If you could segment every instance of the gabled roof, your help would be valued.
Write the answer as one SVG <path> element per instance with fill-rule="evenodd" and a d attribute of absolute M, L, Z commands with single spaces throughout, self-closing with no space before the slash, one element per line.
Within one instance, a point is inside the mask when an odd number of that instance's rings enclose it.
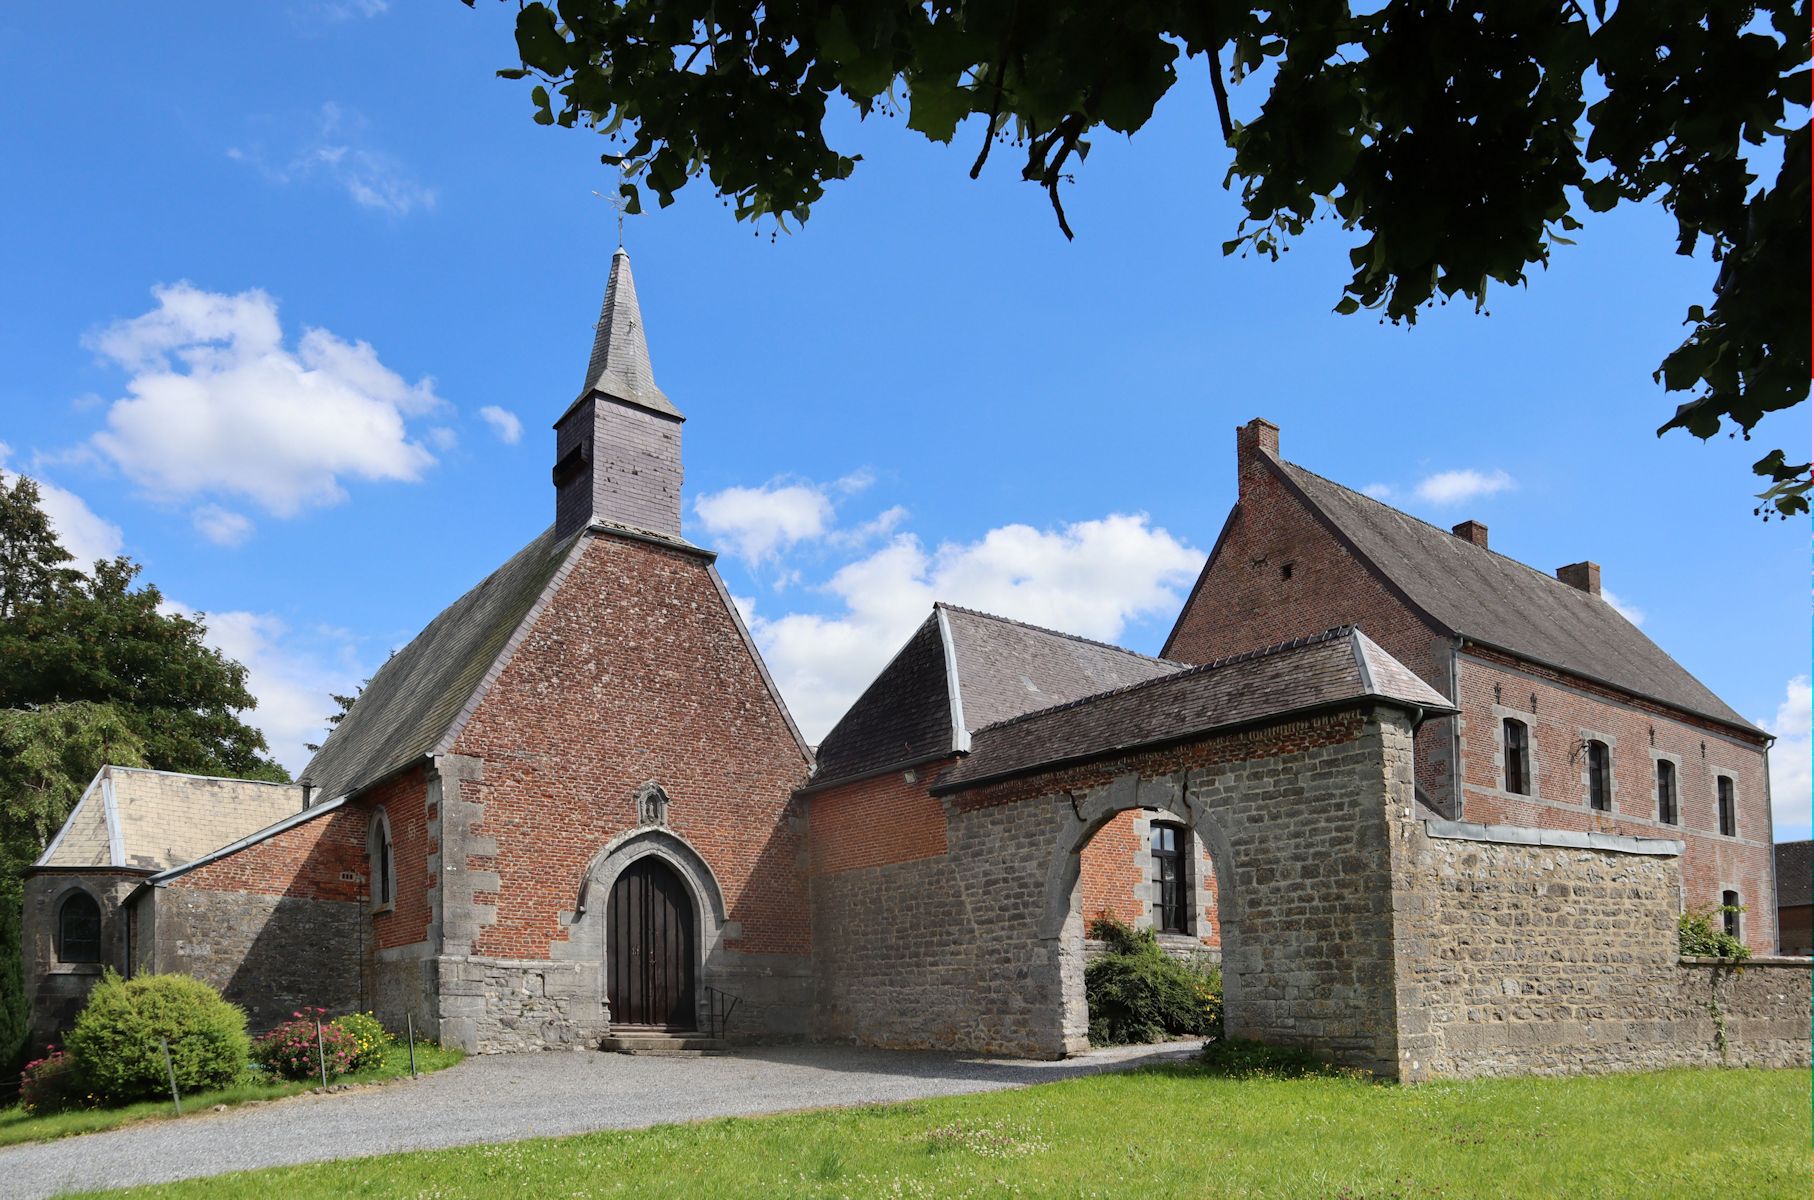
<path fill-rule="evenodd" d="M 226 844 L 303 811 L 303 794 L 300 785 L 186 775 L 145 769 L 105 766 L 99 771 L 61 829 L 34 866 L 42 868 L 111 868 L 152 872 L 182 866 Z"/>
<path fill-rule="evenodd" d="M 940 775 L 931 791 L 945 794 L 1020 775 L 1178 741 L 1208 733 L 1325 710 L 1372 698 L 1439 714 L 1457 711 L 1448 701 L 1354 627 L 1345 627 L 1161 676 L 1120 689 L 1024 715 L 975 731 L 969 754 Z"/>
<path fill-rule="evenodd" d="M 1262 451 L 1258 452 L 1317 515 L 1323 518 L 1359 557 L 1437 625 L 1466 638 L 1752 734 L 1761 733 L 1601 598 Z"/>
<path fill-rule="evenodd" d="M 583 531 L 557 542 L 551 527 L 436 617 L 422 632 L 380 668 L 301 775 L 326 799 L 352 792 L 438 749 L 468 713 L 474 699 L 521 626 L 548 589 Z"/>
<path fill-rule="evenodd" d="M 1814 841 L 1802 840 L 1775 844 L 1774 849 L 1775 867 L 1778 907 L 1814 904 Z"/>
<path fill-rule="evenodd" d="M 685 420 L 681 413 L 656 385 L 628 254 L 621 245 L 614 254 L 581 398 L 597 392 L 665 416 Z"/>
<path fill-rule="evenodd" d="M 1181 665 L 1106 644 L 941 602 L 817 748 L 817 764 L 809 788 L 859 778 L 968 749 L 970 731 L 1024 713 L 1184 669 Z"/>

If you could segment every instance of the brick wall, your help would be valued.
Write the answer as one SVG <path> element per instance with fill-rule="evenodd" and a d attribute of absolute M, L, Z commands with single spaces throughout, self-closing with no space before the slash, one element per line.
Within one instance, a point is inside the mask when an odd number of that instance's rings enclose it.
<path fill-rule="evenodd" d="M 169 885 L 169 889 L 219 891 L 354 902 L 361 902 L 365 894 L 367 812 L 355 805 L 347 805 L 176 877 Z"/>
<path fill-rule="evenodd" d="M 1741 934 L 1756 954 L 1774 954 L 1777 947 L 1773 853 L 1766 760 L 1761 748 L 1656 708 L 1648 710 L 1585 691 L 1580 683 L 1537 668 L 1486 657 L 1484 650 L 1459 656 L 1465 819 L 1479 822 L 1675 839 L 1686 843 L 1681 865 L 1682 898 L 1696 909 L 1718 905 L 1723 890 L 1736 890 L 1749 911 L 1741 919 Z M 1533 795 L 1523 796 L 1505 792 L 1501 729 L 1504 717 L 1519 719 L 1530 728 Z M 1597 812 L 1588 807 L 1584 743 L 1589 737 L 1608 743 L 1612 767 L 1612 812 Z M 1662 756 L 1676 762 L 1680 823 L 1668 826 L 1657 819 L 1656 762 Z M 1720 836 L 1715 791 L 1720 773 L 1733 778 L 1738 810 L 1738 837 Z"/>
<path fill-rule="evenodd" d="M 1080 854 L 1079 886 L 1081 907 L 1086 926 L 1105 913 L 1131 925 L 1151 925 L 1152 907 L 1142 892 L 1148 876 L 1142 858 L 1147 846 L 1144 824 L 1137 834 L 1136 826 L 1141 814 L 1133 809 L 1115 816 L 1095 834 Z"/>
<path fill-rule="evenodd" d="M 810 832 L 812 870 L 816 875 L 901 862 L 942 855 L 947 851 L 945 819 L 941 803 L 926 791 L 930 780 L 955 759 L 948 759 L 915 768 L 913 781 L 897 771 L 811 793 L 805 800 Z"/>
<path fill-rule="evenodd" d="M 1696 1065 L 1807 1066 L 1810 972 L 1807 960 L 1761 960 L 1739 967 L 1678 959 L 1675 902 L 1679 866 L 1673 856 L 1429 837 L 1421 823 L 1405 822 L 1394 843 L 1402 881 L 1394 902 L 1400 920 L 1400 1001 L 1406 1077 L 1554 1074 Z"/>
<path fill-rule="evenodd" d="M 1339 541 L 1287 488 L 1275 472 L 1247 451 L 1238 457 L 1239 495 L 1201 577 L 1184 608 L 1162 654 L 1177 661 L 1203 663 L 1352 623 L 1441 694 L 1449 695 L 1447 640 L 1415 614 Z M 1448 760 L 1452 736 L 1447 719 L 1428 721 L 1418 732 L 1417 782 L 1440 804 L 1451 795 Z"/>
<path fill-rule="evenodd" d="M 425 768 L 416 767 L 361 795 L 358 808 L 369 829 L 371 814 L 381 808 L 386 816 L 392 839 L 395 901 L 391 910 L 373 913 L 374 946 L 385 950 L 422 943 L 430 939 L 434 895 L 438 882 L 430 862 L 438 852 L 438 816 L 429 798 Z"/>

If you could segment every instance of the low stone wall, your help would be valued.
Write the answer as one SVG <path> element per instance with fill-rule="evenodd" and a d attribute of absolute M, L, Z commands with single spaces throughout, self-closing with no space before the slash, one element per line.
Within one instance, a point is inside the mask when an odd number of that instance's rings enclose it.
<path fill-rule="evenodd" d="M 303 1006 L 320 1006 L 336 1014 L 361 1007 L 360 946 L 365 924 L 360 903 L 172 886 L 152 888 L 137 903 L 153 905 L 151 923 L 155 940 L 144 966 L 157 972 L 184 972 L 210 984 L 248 1012 L 248 1026 L 255 1034 L 275 1026 Z"/>
<path fill-rule="evenodd" d="M 1809 1061 L 1810 961 L 1774 958 L 1741 964 L 1679 959 L 1677 949 L 1678 861 L 1669 843 L 1536 844 L 1536 831 L 1503 830 L 1491 835 L 1431 836 L 1421 822 L 1406 821 L 1399 841 L 1398 960 L 1402 1076 L 1407 1079 L 1617 1071 L 1688 1065 L 1806 1065 Z"/>

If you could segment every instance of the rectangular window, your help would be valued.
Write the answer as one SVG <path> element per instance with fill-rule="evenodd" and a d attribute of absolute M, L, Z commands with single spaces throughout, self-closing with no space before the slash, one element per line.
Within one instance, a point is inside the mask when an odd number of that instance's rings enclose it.
<path fill-rule="evenodd" d="M 1158 887 L 1156 906 L 1157 927 L 1162 933 L 1188 933 L 1187 911 L 1188 881 L 1183 847 L 1186 841 L 1180 828 L 1172 825 L 1155 825 L 1152 830 L 1152 850 Z"/>
<path fill-rule="evenodd" d="M 1721 776 L 1717 778 L 1718 815 L 1719 831 L 1723 836 L 1736 837 L 1736 806 L 1733 781 L 1729 777 Z"/>
<path fill-rule="evenodd" d="M 1510 718 L 1505 718 L 1503 724 L 1505 790 L 1510 793 L 1528 796 L 1531 792 L 1530 779 L 1528 729 L 1523 722 Z"/>
<path fill-rule="evenodd" d="M 1671 825 L 1679 824 L 1679 810 L 1676 766 L 1672 761 L 1659 759 L 1656 764 L 1657 780 L 1657 818 L 1659 822 Z"/>
<path fill-rule="evenodd" d="M 1735 938 L 1740 937 L 1740 909 L 1739 894 L 1735 891 L 1727 890 L 1722 892 L 1721 902 L 1724 929 L 1727 934 Z"/>
<path fill-rule="evenodd" d="M 1611 811 L 1611 795 L 1610 749 L 1605 742 L 1594 740 L 1587 743 L 1589 800 L 1591 809 L 1602 811 Z"/>

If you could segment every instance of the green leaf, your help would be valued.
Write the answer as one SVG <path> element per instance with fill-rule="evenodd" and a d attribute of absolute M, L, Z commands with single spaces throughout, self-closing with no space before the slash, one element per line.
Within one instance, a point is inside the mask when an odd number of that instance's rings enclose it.
<path fill-rule="evenodd" d="M 558 31 L 555 14 L 542 3 L 530 3 L 519 12 L 516 24 L 516 39 L 521 60 L 528 66 L 550 75 L 561 75 L 568 69 L 568 42 Z"/>
<path fill-rule="evenodd" d="M 554 117 L 551 111 L 551 103 L 549 94 L 544 86 L 538 85 L 532 90 L 532 101 L 536 108 L 534 119 L 537 124 L 546 126 L 554 124 Z"/>

